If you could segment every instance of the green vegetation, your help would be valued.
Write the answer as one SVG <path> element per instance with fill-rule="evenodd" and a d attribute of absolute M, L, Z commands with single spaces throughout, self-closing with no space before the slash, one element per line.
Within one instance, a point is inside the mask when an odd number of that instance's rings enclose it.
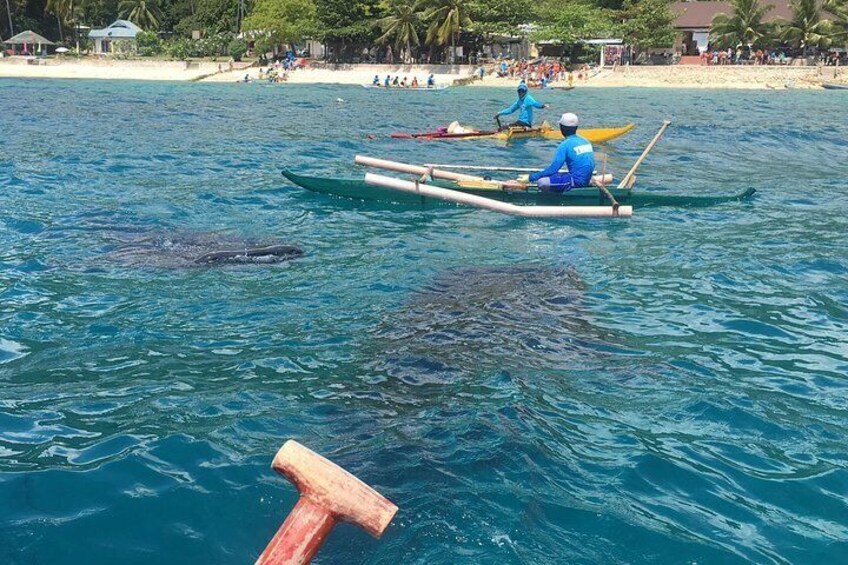
<path fill-rule="evenodd" d="M 404 47 L 409 51 L 420 42 L 419 30 L 422 26 L 421 18 L 415 4 L 404 0 L 393 0 L 388 6 L 389 14 L 378 21 L 383 33 L 377 40 L 380 44 L 391 42 L 399 52 Z"/>
<path fill-rule="evenodd" d="M 137 51 L 140 56 L 154 56 L 159 55 L 162 51 L 162 43 L 158 35 L 154 32 L 146 31 L 141 31 L 136 37 L 137 47 Z"/>
<path fill-rule="evenodd" d="M 760 4 L 758 0 L 731 0 L 731 4 L 734 10 L 732 14 L 719 14 L 713 19 L 712 36 L 714 40 L 724 45 L 733 46 L 737 44 L 756 44 L 774 35 L 774 26 L 766 22 L 768 13 L 774 8 L 772 4 Z"/>
<path fill-rule="evenodd" d="M 138 53 L 146 57 L 163 53 L 175 57 L 235 55 L 241 49 L 231 49 L 237 36 L 253 42 L 260 52 L 301 43 L 308 38 L 324 42 L 335 61 L 374 57 L 375 47 L 392 48 L 397 59 L 402 52 L 410 56 L 450 61 L 457 46 L 463 46 L 466 56 L 492 37 L 524 37 L 569 45 L 588 38 L 620 38 L 638 50 L 671 46 L 675 38 L 671 0 L 5 0 L 0 3 L 0 36 L 9 37 L 12 26 L 17 33 L 27 28 L 72 46 L 77 43 L 79 26 L 102 27 L 119 18 L 131 20 L 147 32 L 155 32 L 156 37 L 147 34 L 139 40 Z M 721 45 L 753 44 L 765 47 L 785 44 L 799 53 L 812 54 L 827 47 L 848 45 L 848 0 L 792 0 L 793 16 L 789 22 L 768 22 L 772 8 L 767 0 L 731 0 L 732 13 L 715 17 L 712 40 Z"/>
<path fill-rule="evenodd" d="M 235 39 L 228 45 L 228 52 L 231 58 L 235 61 L 241 61 L 241 59 L 246 53 L 248 49 L 247 44 L 243 40 L 239 39 Z"/>
<path fill-rule="evenodd" d="M 729 0 L 734 12 L 727 14 L 719 14 L 713 20 L 712 39 L 723 46 L 749 45 L 760 48 L 783 46 L 791 48 L 796 54 L 809 56 L 833 46 L 848 46 L 848 0 L 791 0 L 792 17 L 788 21 L 784 20 L 768 21 L 773 5 L 755 0 Z"/>
<path fill-rule="evenodd" d="M 160 23 L 162 17 L 161 12 L 156 0 L 120 0 L 119 6 L 119 16 L 123 19 L 131 21 L 143 29 L 148 30 L 155 30 L 159 29 Z"/>
<path fill-rule="evenodd" d="M 629 44 L 639 48 L 666 47 L 671 47 L 675 41 L 676 32 L 673 26 L 674 17 L 665 0 L 626 0 L 621 11 L 622 23 L 620 28 L 622 36 L 627 39 Z"/>
<path fill-rule="evenodd" d="M 822 11 L 817 0 L 796 0 L 792 2 L 793 12 L 793 18 L 782 27 L 781 34 L 782 39 L 807 54 L 815 50 L 829 48 L 832 42 L 831 31 L 831 22 L 823 17 Z"/>

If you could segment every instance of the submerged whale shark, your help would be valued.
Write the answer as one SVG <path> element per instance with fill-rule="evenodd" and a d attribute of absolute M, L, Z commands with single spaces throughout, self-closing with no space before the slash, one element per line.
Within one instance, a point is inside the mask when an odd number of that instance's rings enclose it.
<path fill-rule="evenodd" d="M 164 232 L 152 234 L 137 235 L 130 238 L 122 237 L 106 254 L 107 260 L 130 266 L 140 266 L 170 268 L 189 268 L 231 265 L 274 264 L 297 258 L 304 254 L 303 249 L 295 245 L 281 244 L 271 244 L 212 233 L 191 233 Z"/>
<path fill-rule="evenodd" d="M 593 324 L 593 314 L 584 303 L 584 284 L 574 268 L 531 265 L 502 267 L 468 267 L 449 270 L 415 293 L 401 309 L 392 313 L 374 333 L 375 346 L 383 353 L 376 356 L 375 369 L 408 382 L 441 382 L 486 371 L 514 368 L 543 370 L 563 368 L 608 356 L 619 349 L 609 332 Z"/>

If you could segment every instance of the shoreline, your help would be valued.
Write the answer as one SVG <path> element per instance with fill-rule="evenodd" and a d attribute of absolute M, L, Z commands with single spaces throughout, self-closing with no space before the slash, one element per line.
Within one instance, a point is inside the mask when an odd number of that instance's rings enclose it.
<path fill-rule="evenodd" d="M 573 80 L 576 90 L 584 88 L 625 88 L 630 87 L 723 90 L 754 90 L 821 89 L 822 82 L 848 83 L 848 71 L 844 67 L 746 66 L 635 66 L 604 70 L 587 80 Z M 231 72 L 229 62 L 196 61 L 84 59 L 46 59 L 0 58 L 0 78 L 42 78 L 100 80 L 132 80 L 228 83 L 240 83 L 246 74 L 253 80 L 258 78 L 259 68 L 247 63 L 234 63 Z M 429 65 L 346 65 L 332 69 L 322 64 L 290 72 L 288 81 L 278 85 L 295 84 L 328 84 L 351 85 L 370 84 L 375 74 L 382 78 L 387 74 L 418 78 L 422 83 L 431 72 L 438 84 L 450 84 L 473 77 L 474 67 L 466 65 L 449 66 Z M 504 78 L 488 75 L 481 80 L 472 81 L 471 86 L 512 88 L 520 78 Z M 558 81 L 552 86 L 565 86 L 565 81 Z"/>

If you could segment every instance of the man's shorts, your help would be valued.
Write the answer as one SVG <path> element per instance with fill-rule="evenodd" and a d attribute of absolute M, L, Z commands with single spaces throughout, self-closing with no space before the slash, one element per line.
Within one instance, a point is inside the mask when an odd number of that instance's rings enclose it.
<path fill-rule="evenodd" d="M 571 190 L 576 187 L 574 179 L 570 173 L 564 172 L 566 173 L 558 173 L 548 177 L 543 177 L 539 179 L 537 183 L 540 190 L 544 192 L 563 193 Z"/>

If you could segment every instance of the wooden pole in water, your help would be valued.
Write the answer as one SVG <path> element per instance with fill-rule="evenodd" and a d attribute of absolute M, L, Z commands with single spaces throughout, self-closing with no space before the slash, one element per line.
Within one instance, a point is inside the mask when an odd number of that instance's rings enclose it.
<path fill-rule="evenodd" d="M 601 192 L 609 200 L 614 211 L 617 213 L 620 207 L 620 204 L 606 187 L 606 183 L 604 182 L 606 179 L 606 166 L 607 162 L 606 155 L 604 155 L 604 160 L 601 177 L 602 180 L 596 184 Z"/>
<path fill-rule="evenodd" d="M 299 501 L 257 561 L 255 565 L 304 565 L 310 562 L 336 523 L 347 522 L 357 525 L 378 539 L 388 526 L 398 509 L 394 504 L 345 470 L 293 440 L 289 440 L 279 450 L 272 464 L 273 469 L 287 478 L 297 487 L 301 495 Z"/>
<path fill-rule="evenodd" d="M 475 207 L 516 216 L 530 218 L 599 218 L 628 217 L 632 216 L 632 206 L 620 206 L 617 211 L 610 206 L 519 206 L 468 193 L 421 184 L 390 177 L 368 173 L 364 176 L 367 184 L 388 188 L 399 191 Z"/>
<path fill-rule="evenodd" d="M 665 130 L 671 122 L 671 120 L 665 120 L 657 133 L 648 145 L 627 174 L 618 185 L 618 188 L 627 188 L 636 171 L 663 134 Z"/>

